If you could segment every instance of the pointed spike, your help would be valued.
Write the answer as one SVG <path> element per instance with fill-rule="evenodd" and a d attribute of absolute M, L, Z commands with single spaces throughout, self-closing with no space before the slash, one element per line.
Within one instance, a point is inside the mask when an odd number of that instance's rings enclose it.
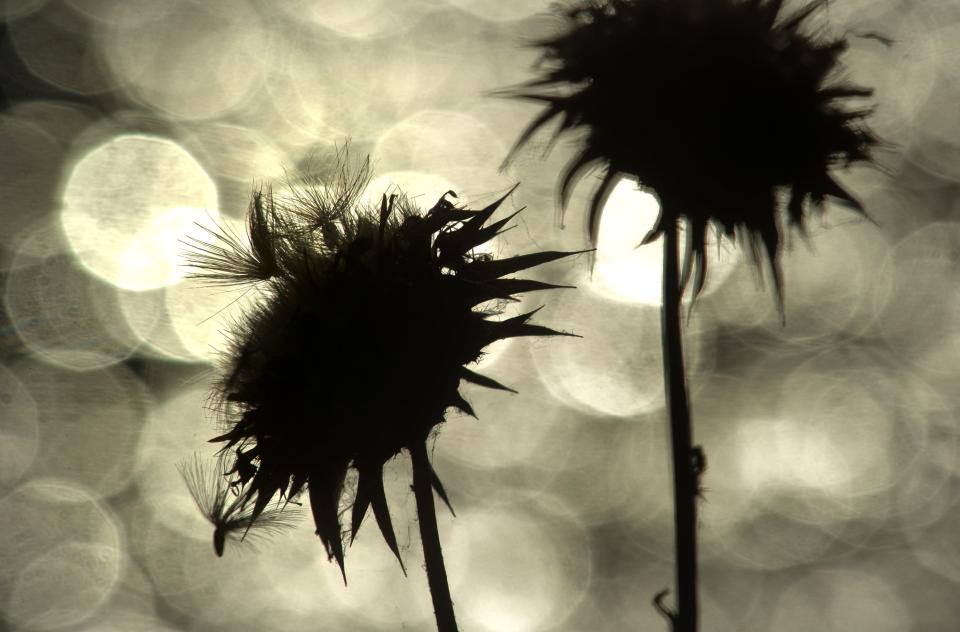
<path fill-rule="evenodd" d="M 210 443 L 214 443 L 231 440 L 231 444 L 225 447 L 224 450 L 230 447 L 237 442 L 237 438 L 233 436 L 233 431 L 231 431 L 215 437 L 207 441 Z"/>
<path fill-rule="evenodd" d="M 348 583 L 345 573 L 345 569 L 344 558 L 342 548 L 342 544 L 337 544 L 336 546 L 339 551 L 334 553 L 336 560 L 338 564 L 345 587 L 349 584 Z"/>
<path fill-rule="evenodd" d="M 524 323 L 512 328 L 512 330 L 507 336 L 498 335 L 496 339 L 503 338 L 521 337 L 534 336 L 564 336 L 568 337 L 583 338 L 580 335 L 567 332 L 561 332 L 545 326 Z"/>
<path fill-rule="evenodd" d="M 455 207 L 443 208 L 439 208 L 435 206 L 423 219 L 422 224 L 422 229 L 424 233 L 431 234 L 435 233 L 449 224 L 468 220 L 475 215 L 475 211 L 460 209 Z"/>
<path fill-rule="evenodd" d="M 287 490 L 290 485 L 290 477 L 284 477 L 278 489 L 279 494 L 278 501 L 278 505 L 281 500 L 287 498 L 286 494 Z"/>
<path fill-rule="evenodd" d="M 696 252 L 695 254 L 693 283 L 691 291 L 691 299 L 687 311 L 687 324 L 689 325 L 692 318 L 693 310 L 703 288 L 705 279 L 706 261 L 706 255 L 702 252 Z"/>
<path fill-rule="evenodd" d="M 655 227 L 648 231 L 648 232 L 641 241 L 638 247 L 647 245 L 657 240 L 662 234 L 662 229 L 658 224 Z"/>
<path fill-rule="evenodd" d="M 575 289 L 575 286 L 554 284 L 535 280 L 527 279 L 503 278 L 487 282 L 492 286 L 501 290 L 501 295 L 505 293 L 508 295 L 518 294 L 535 291 L 555 289 Z"/>
<path fill-rule="evenodd" d="M 495 89 L 485 93 L 485 96 L 497 98 L 517 98 L 531 89 L 541 87 L 555 83 L 555 81 L 551 79 L 543 77 L 537 77 L 516 85 Z M 544 39 L 540 40 L 534 40 L 526 43 L 526 47 L 531 48 L 539 48 L 548 44 L 549 40 Z"/>
<path fill-rule="evenodd" d="M 371 483 L 367 480 L 370 475 L 362 469 L 358 469 L 359 473 L 358 478 L 357 489 L 351 516 L 351 537 L 350 544 L 352 545 L 358 533 L 371 501 L 370 494 L 368 488 Z"/>
<path fill-rule="evenodd" d="M 468 220 L 465 227 L 471 230 L 479 230 L 484 223 L 488 220 L 499 207 L 519 186 L 519 182 L 511 187 L 505 194 L 478 211 L 475 211 L 473 217 Z"/>
<path fill-rule="evenodd" d="M 570 128 L 574 125 L 574 118 L 569 110 L 563 110 L 560 115 L 562 117 L 557 130 L 547 138 L 545 143 L 540 153 L 541 160 L 546 160 L 549 156 L 561 136 L 561 132 Z"/>
<path fill-rule="evenodd" d="M 388 215 L 387 197 L 385 192 L 381 199 L 380 220 L 380 224 L 382 227 Z"/>
<path fill-rule="evenodd" d="M 782 9 L 784 0 L 770 0 L 763 6 L 760 1 L 756 3 L 760 6 L 756 7 L 763 12 L 763 17 L 762 17 L 764 25 L 767 29 L 771 28 L 774 24 Z"/>
<path fill-rule="evenodd" d="M 567 163 L 559 180 L 558 189 L 558 195 L 560 202 L 560 208 L 565 209 L 568 205 L 571 196 L 575 186 L 594 162 L 600 158 L 592 149 L 586 149 L 579 154 L 575 159 Z"/>
<path fill-rule="evenodd" d="M 455 392 L 449 405 L 463 412 L 476 419 L 478 418 L 470 403 L 465 400 L 459 392 Z"/>
<path fill-rule="evenodd" d="M 483 93 L 483 97 L 496 98 L 514 98 L 514 95 L 523 90 L 527 90 L 530 86 L 526 82 L 524 83 L 506 87 L 489 90 Z M 536 44 L 530 44 L 531 48 Z"/>
<path fill-rule="evenodd" d="M 774 222 L 771 220 L 770 224 L 762 228 L 759 232 L 762 245 L 766 252 L 766 260 L 770 268 L 775 296 L 776 302 L 782 325 L 786 325 L 785 308 L 783 286 L 783 277 L 779 260 L 779 233 Z"/>
<path fill-rule="evenodd" d="M 434 490 L 441 499 L 446 505 L 453 516 L 456 517 L 456 514 L 451 504 L 444 487 L 432 465 L 428 463 L 430 468 L 431 480 L 431 484 Z"/>
<path fill-rule="evenodd" d="M 832 178 L 828 176 L 822 180 L 822 194 L 828 195 L 836 199 L 845 206 L 854 210 L 866 216 L 867 215 L 861 203 L 851 194 L 842 187 Z"/>
<path fill-rule="evenodd" d="M 240 541 L 244 541 L 251 528 L 268 504 L 272 498 L 273 493 L 267 495 L 259 485 L 256 489 L 252 489 L 248 492 L 248 496 L 256 491 L 256 500 L 249 519 Z"/>
<path fill-rule="evenodd" d="M 465 367 L 461 367 L 460 372 L 460 377 L 469 382 L 488 388 L 507 391 L 508 392 L 517 393 L 517 391 L 498 382 L 486 376 L 476 373 Z"/>
<path fill-rule="evenodd" d="M 826 4 L 827 0 L 813 0 L 812 2 L 792 15 L 780 28 L 786 30 L 792 31 L 799 27 L 807 18 Z"/>
<path fill-rule="evenodd" d="M 574 289 L 575 286 L 558 285 L 525 279 L 506 278 L 479 282 L 466 287 L 460 286 L 464 301 L 472 307 L 490 300 L 499 299 L 510 301 L 519 300 L 513 295 L 528 292 L 552 289 Z"/>
<path fill-rule="evenodd" d="M 780 317 L 781 327 L 786 325 L 785 303 L 783 287 L 783 278 L 780 263 L 778 259 L 772 259 L 770 263 L 775 291 L 777 310 Z"/>
<path fill-rule="evenodd" d="M 679 292 L 682 296 L 690 279 L 693 265 L 694 246 L 694 231 L 692 226 L 688 226 L 686 233 L 686 247 L 681 268 L 681 273 L 679 283 Z"/>
<path fill-rule="evenodd" d="M 466 278 L 477 280 L 491 280 L 566 257 L 589 252 L 593 252 L 594 249 L 568 252 L 552 251 L 546 251 L 516 256 L 503 259 L 493 259 L 485 261 L 475 261 L 463 267 L 463 273 Z"/>
<path fill-rule="evenodd" d="M 789 219 L 792 225 L 799 227 L 803 230 L 804 208 L 804 204 L 807 193 L 806 189 L 802 185 L 796 184 L 791 188 L 790 196 L 787 207 Z"/>
<path fill-rule="evenodd" d="M 382 480 L 382 467 L 378 467 L 375 471 L 370 472 L 376 476 L 370 483 L 370 497 L 373 513 L 385 541 L 397 559 L 400 564 L 402 572 L 406 575 L 406 571 L 399 552 L 399 548 L 393 528 Z"/>
<path fill-rule="evenodd" d="M 507 197 L 511 195 L 519 185 L 518 182 L 502 196 L 479 211 L 470 211 L 470 216 L 464 220 L 462 227 L 438 235 L 434 243 L 435 247 L 447 258 L 461 256 L 472 248 L 487 241 L 492 238 L 503 224 L 510 219 L 502 220 L 496 224 L 494 230 L 490 227 L 484 228 L 483 226 Z"/>
<path fill-rule="evenodd" d="M 306 483 L 306 476 L 302 474 L 296 474 L 293 479 L 291 485 L 288 498 L 292 499 L 299 495 L 303 488 Z"/>
<path fill-rule="evenodd" d="M 503 228 L 506 224 L 526 208 L 527 207 L 522 207 L 504 218 L 484 228 L 481 232 L 488 231 L 492 231 L 490 238 L 496 235 L 511 229 L 509 228 Z M 488 239 L 484 241 L 490 240 Z"/>
<path fill-rule="evenodd" d="M 696 254 L 695 272 L 693 290 L 693 295 L 694 301 L 699 296 L 704 288 L 705 284 L 707 269 L 708 265 L 707 261 L 708 261 L 706 253 L 701 249 Z"/>
<path fill-rule="evenodd" d="M 477 230 L 455 231 L 438 236 L 435 241 L 435 245 L 441 253 L 441 260 L 461 257 L 472 249 L 489 241 L 495 236 L 503 232 L 501 228 L 521 211 L 518 210 L 507 217 L 488 226 Z"/>
<path fill-rule="evenodd" d="M 499 168 L 503 172 L 515 158 L 521 147 L 525 145 L 540 129 L 552 119 L 562 113 L 562 109 L 555 104 L 549 107 L 529 124 L 524 129 L 509 151 Z"/>
<path fill-rule="evenodd" d="M 461 255 L 476 247 L 488 242 L 497 235 L 509 230 L 514 227 L 502 228 L 506 223 L 516 215 L 516 212 L 508 217 L 489 226 L 483 228 L 472 235 L 465 242 L 466 248 L 461 251 Z"/>
<path fill-rule="evenodd" d="M 255 522 L 272 499 L 276 491 L 275 487 L 262 480 L 257 480 L 262 478 L 262 472 L 258 472 L 258 476 L 254 477 L 254 487 L 249 491 L 256 494 L 256 500 L 252 509 L 249 523 L 244 533 L 244 537 L 249 530 L 251 525 Z"/>
<path fill-rule="evenodd" d="M 337 513 L 337 499 L 324 496 L 331 491 L 324 486 L 323 476 L 315 484 L 311 483 L 308 487 L 310 496 L 311 508 L 316 528 L 316 534 L 320 537 L 329 557 L 335 559 L 341 571 L 345 586 L 347 582 L 345 572 L 343 547 L 341 539 L 339 519 Z M 312 482 L 314 477 L 310 477 Z"/>
<path fill-rule="evenodd" d="M 598 239 L 600 219 L 604 207 L 619 177 L 619 173 L 609 166 L 602 180 L 599 188 L 591 200 L 588 216 L 588 228 L 590 239 L 592 244 L 596 244 Z"/>
<path fill-rule="evenodd" d="M 530 320 L 530 318 L 545 307 L 545 305 L 541 305 L 541 306 L 527 312 L 522 313 L 502 321 L 498 324 L 505 325 L 515 323 L 524 323 Z"/>
<path fill-rule="evenodd" d="M 499 322 L 485 321 L 491 326 L 490 337 L 491 341 L 508 338 L 527 336 L 552 336 L 559 335 L 564 336 L 581 337 L 575 334 L 560 332 L 544 326 L 534 325 L 526 322 L 544 306 L 542 306 L 534 310 Z"/>
<path fill-rule="evenodd" d="M 515 192 L 516 189 L 521 185 L 517 182 L 502 196 L 491 203 L 488 206 L 481 210 L 481 213 L 489 212 L 491 214 L 511 195 Z"/>
<path fill-rule="evenodd" d="M 691 294 L 691 311 L 705 283 L 706 255 L 706 235 L 707 223 L 703 221 L 695 222 L 690 221 L 688 225 L 689 234 L 687 248 L 693 270 L 693 284 Z M 687 281 L 691 280 L 688 273 Z"/>
<path fill-rule="evenodd" d="M 534 92 L 517 92 L 510 95 L 513 98 L 532 100 L 543 103 L 548 103 L 555 107 L 571 98 L 570 97 Z M 545 81 L 541 80 L 536 80 L 522 86 L 525 87 L 539 87 L 557 82 L 550 80 Z"/>
<path fill-rule="evenodd" d="M 658 209 L 658 215 L 652 227 L 638 245 L 638 247 L 650 244 L 662 235 L 663 231 L 662 224 L 664 217 L 662 206 L 661 204 Z"/>
<path fill-rule="evenodd" d="M 397 194 L 391 194 L 389 201 L 385 193 L 382 196 L 379 222 L 378 237 L 378 243 L 382 249 L 387 224 L 389 216 L 394 206 Z"/>
<path fill-rule="evenodd" d="M 817 97 L 823 101 L 828 101 L 836 99 L 857 98 L 868 98 L 872 96 L 874 92 L 872 89 L 855 86 L 843 85 L 839 85 L 820 89 L 817 93 Z"/>

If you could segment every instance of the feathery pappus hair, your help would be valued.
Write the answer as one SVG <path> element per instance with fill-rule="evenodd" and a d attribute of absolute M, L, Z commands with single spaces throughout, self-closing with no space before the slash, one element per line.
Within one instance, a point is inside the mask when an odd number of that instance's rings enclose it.
<path fill-rule="evenodd" d="M 188 255 L 193 277 L 217 285 L 257 285 L 267 297 L 241 319 L 232 330 L 226 370 L 213 393 L 224 418 L 224 432 L 215 438 L 232 464 L 226 471 L 244 509 L 243 518 L 255 528 L 267 513 L 271 500 L 294 499 L 307 491 L 318 536 L 345 576 L 343 538 L 339 504 L 348 470 L 355 469 L 358 476 L 352 507 L 352 539 L 370 508 L 388 547 L 400 559 L 383 484 L 383 465 L 402 450 L 424 445 L 452 408 L 474 416 L 474 411 L 458 391 L 461 380 L 494 389 L 513 390 L 468 368 L 493 341 L 515 337 L 569 335 L 531 322 L 535 310 L 498 321 L 484 307 L 499 301 L 513 301 L 518 293 L 565 287 L 509 275 L 577 253 L 546 251 L 500 259 L 476 250 L 506 229 L 513 215 L 490 223 L 491 218 L 509 193 L 478 211 L 455 206 L 448 191 L 425 213 L 402 194 L 382 195 L 379 205 L 363 203 L 361 195 L 370 180 L 369 161 L 352 168 L 342 152 L 331 177 L 308 176 L 282 194 L 256 190 L 250 204 L 246 239 L 222 230 L 211 232 L 212 241 L 192 241 Z M 433 490 L 449 505 L 447 494 L 435 471 L 430 474 Z"/>
<path fill-rule="evenodd" d="M 252 504 L 229 484 L 224 467 L 225 461 L 222 454 L 215 460 L 216 466 L 211 470 L 196 453 L 192 459 L 181 462 L 177 466 L 197 507 L 206 520 L 214 527 L 213 542 L 215 552 L 218 557 L 223 555 L 227 539 L 237 543 L 271 535 L 295 526 L 299 518 L 298 512 L 281 507 L 267 508 L 257 517 L 255 529 L 251 530 L 254 525 Z"/>
<path fill-rule="evenodd" d="M 778 216 L 784 198 L 789 224 L 802 230 L 809 208 L 820 211 L 828 196 L 866 216 L 860 203 L 832 178 L 832 169 L 871 159 L 871 150 L 880 142 L 865 123 L 872 110 L 864 101 L 873 91 L 844 80 L 839 59 L 848 45 L 846 38 L 805 32 L 810 16 L 827 5 L 827 0 L 815 0 L 787 14 L 784 0 L 582 0 L 562 6 L 563 33 L 533 43 L 543 51 L 538 78 L 499 94 L 543 103 L 547 107 L 523 130 L 507 161 L 542 128 L 553 128 L 553 138 L 574 130 L 583 133 L 581 148 L 560 176 L 558 190 L 562 209 L 579 179 L 597 166 L 604 171 L 587 216 L 590 234 L 595 240 L 604 203 L 621 177 L 631 175 L 660 198 L 660 218 L 642 243 L 658 238 L 667 222 L 686 221 L 688 245 L 680 287 L 686 287 L 693 269 L 693 295 L 702 291 L 706 276 L 705 239 L 708 222 L 725 236 L 746 241 L 759 265 L 767 259 L 782 310 L 781 276 L 778 261 L 781 239 Z"/>

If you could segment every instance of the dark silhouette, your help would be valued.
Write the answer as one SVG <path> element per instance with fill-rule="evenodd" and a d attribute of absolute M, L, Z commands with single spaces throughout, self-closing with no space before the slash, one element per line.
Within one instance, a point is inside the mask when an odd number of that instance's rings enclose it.
<path fill-rule="evenodd" d="M 248 216 L 249 245 L 229 231 L 213 232 L 214 242 L 192 241 L 190 256 L 194 277 L 219 284 L 262 284 L 268 297 L 234 327 L 227 371 L 213 395 L 227 427 L 213 442 L 223 442 L 223 454 L 232 462 L 225 472 L 239 496 L 230 512 L 243 518 L 217 528 L 257 529 L 266 516 L 273 525 L 270 503 L 294 499 L 307 490 L 318 537 L 346 577 L 341 523 L 338 508 L 349 467 L 359 474 L 352 506 L 352 542 L 369 507 L 389 549 L 400 559 L 382 480 L 383 464 L 406 448 L 412 458 L 413 482 L 428 578 L 439 631 L 457 630 L 434 514 L 433 491 L 449 506 L 448 495 L 429 461 L 426 444 L 451 407 L 473 416 L 475 412 L 458 391 L 461 379 L 493 389 L 512 390 L 468 368 L 491 342 L 510 337 L 568 335 L 530 322 L 535 310 L 499 322 L 489 318 L 498 312 L 476 308 L 513 300 L 516 293 L 560 287 L 506 276 L 574 253 L 542 252 L 500 259 L 473 250 L 504 230 L 512 216 L 487 224 L 506 196 L 479 211 L 455 207 L 446 194 L 424 215 L 402 195 L 384 196 L 378 208 L 366 207 L 358 200 L 369 180 L 368 162 L 351 175 L 343 152 L 331 180 L 311 178 L 282 195 L 255 191 Z M 221 552 L 223 536 L 215 532 L 217 553 Z"/>
<path fill-rule="evenodd" d="M 205 518 L 214 526 L 213 545 L 217 557 L 223 556 L 226 540 L 238 541 L 250 538 L 255 539 L 294 526 L 299 517 L 296 512 L 287 509 L 286 505 L 266 508 L 257 518 L 255 530 L 251 531 L 253 514 L 252 507 L 241 494 L 235 493 L 225 474 L 229 454 L 221 453 L 216 461 L 216 468 L 209 470 L 198 454 L 191 460 L 177 465 L 196 504 Z"/>
<path fill-rule="evenodd" d="M 703 449 L 693 443 L 683 364 L 679 316 L 682 293 L 690 285 L 694 300 L 705 284 L 707 263 L 704 251 L 707 225 L 712 222 L 720 234 L 746 242 L 759 265 L 768 262 L 782 317 L 783 309 L 779 253 L 781 240 L 780 207 L 785 204 L 788 223 L 802 230 L 808 209 L 820 211 L 828 196 L 862 213 L 861 205 L 830 176 L 831 168 L 870 159 L 870 149 L 879 142 L 864 123 L 871 109 L 859 104 L 873 91 L 835 79 L 846 39 L 804 34 L 800 28 L 827 0 L 816 0 L 791 14 L 781 16 L 784 0 L 589 0 L 564 10 L 565 32 L 534 43 L 544 51 L 541 78 L 502 93 L 547 104 L 517 140 L 514 152 L 543 127 L 555 122 L 556 136 L 571 130 L 584 132 L 582 148 L 559 178 L 559 196 L 564 207 L 576 182 L 595 166 L 604 170 L 588 214 L 590 236 L 595 239 L 604 203 L 621 176 L 632 176 L 659 196 L 661 216 L 643 243 L 664 236 L 662 332 L 665 378 L 674 465 L 677 607 L 673 612 L 662 603 L 666 590 L 655 597 L 655 606 L 669 618 L 675 631 L 692 632 L 698 628 L 696 528 L 696 498 L 705 461 Z M 687 248 L 682 266 L 678 263 L 678 222 L 685 221 Z"/>

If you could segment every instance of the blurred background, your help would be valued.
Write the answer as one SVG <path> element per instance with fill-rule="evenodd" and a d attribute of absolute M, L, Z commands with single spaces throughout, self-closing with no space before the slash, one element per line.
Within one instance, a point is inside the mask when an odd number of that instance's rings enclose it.
<path fill-rule="evenodd" d="M 204 405 L 229 323 L 251 298 L 184 280 L 182 241 L 215 224 L 241 229 L 251 190 L 328 158 L 349 139 L 353 156 L 371 155 L 375 172 L 370 197 L 401 188 L 428 208 L 449 188 L 470 204 L 483 204 L 521 182 L 501 213 L 528 207 L 493 247 L 500 254 L 587 247 L 583 212 L 596 181 L 581 182 L 560 229 L 553 186 L 573 147 L 536 142 L 504 172 L 498 167 L 537 106 L 489 95 L 530 78 L 538 55 L 526 44 L 559 28 L 542 0 L 8 0 L 0 3 L 0 306 L 0 629 L 86 631 L 432 630 L 434 626 L 415 520 L 408 457 L 398 457 L 386 470 L 388 498 L 409 577 L 398 566 L 369 518 L 346 557 L 348 588 L 313 533 L 307 507 L 299 527 L 269 540 L 230 545 L 222 559 L 175 466 L 197 452 L 209 455 L 216 426 Z M 704 631 L 953 631 L 960 620 L 960 290 L 960 5 L 949 0 L 835 0 L 819 16 L 816 28 L 835 34 L 880 32 L 896 44 L 851 35 L 846 73 L 876 90 L 875 130 L 891 144 L 878 153 L 879 168 L 849 170 L 841 179 L 864 202 L 873 222 L 831 206 L 784 252 L 786 324 L 781 326 L 770 284 L 734 243 L 714 243 L 707 289 L 685 324 L 696 438 L 708 457 L 700 530 Z M 493 346 L 478 370 L 520 391 L 518 395 L 462 387 L 480 419 L 453 416 L 442 426 L 432 454 L 458 516 L 440 510 L 440 528 L 461 629 L 490 632 L 667 630 L 649 602 L 673 583 L 671 486 L 659 342 L 659 244 L 635 248 L 656 217 L 656 200 L 624 179 L 606 206 L 594 269 L 584 257 L 545 266 L 527 275 L 580 288 L 527 297 L 519 309 L 547 304 L 538 321 L 583 338 L 515 340 Z M 637 86 L 654 99 L 657 85 Z"/>

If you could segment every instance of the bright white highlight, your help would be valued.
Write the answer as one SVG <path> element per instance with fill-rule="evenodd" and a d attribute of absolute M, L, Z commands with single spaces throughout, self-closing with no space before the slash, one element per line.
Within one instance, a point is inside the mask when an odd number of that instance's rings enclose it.
<path fill-rule="evenodd" d="M 151 136 L 125 135 L 115 138 L 91 151 L 77 162 L 69 176 L 64 192 L 61 219 L 64 231 L 78 258 L 92 273 L 121 288 L 140 291 L 171 285 L 182 278 L 180 241 L 194 231 L 196 222 L 204 222 L 217 213 L 217 191 L 211 179 L 193 157 L 173 141 Z"/>

